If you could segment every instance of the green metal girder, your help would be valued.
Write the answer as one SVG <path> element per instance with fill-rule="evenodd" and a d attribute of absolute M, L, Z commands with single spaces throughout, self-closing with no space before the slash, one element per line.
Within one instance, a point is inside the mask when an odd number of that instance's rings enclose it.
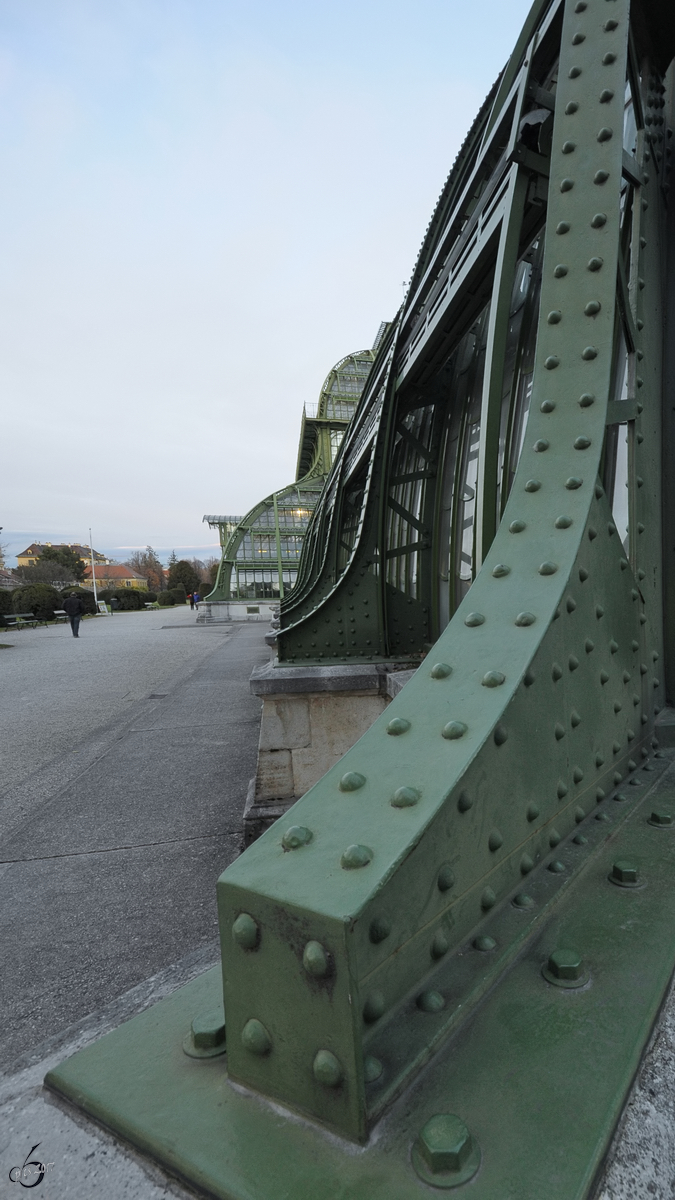
<path fill-rule="evenodd" d="M 433 1194 L 412 1168 L 411 1153 L 423 1125 L 435 1112 L 459 1113 L 481 1148 L 481 1166 L 469 1189 L 475 1200 L 575 1200 L 589 1196 L 674 964 L 675 893 L 672 887 L 675 828 L 657 829 L 646 819 L 654 806 L 675 812 L 675 778 L 668 760 L 647 764 L 668 768 L 651 790 L 629 787 L 626 801 L 606 800 L 529 875 L 526 886 L 534 907 L 520 909 L 508 901 L 488 914 L 481 931 L 495 941 L 495 949 L 484 953 L 466 941 L 445 964 L 450 1004 L 462 1010 L 459 987 L 484 997 L 435 1055 L 432 1043 L 444 1014 L 422 1013 L 412 1000 L 405 1012 L 404 1039 L 427 1044 L 429 1061 L 414 1088 L 390 1103 L 369 1144 L 356 1150 L 316 1125 L 231 1082 L 228 1056 L 196 1060 L 183 1054 L 182 1043 L 193 1017 L 216 1007 L 221 997 L 221 974 L 216 967 L 48 1073 L 48 1086 L 199 1190 L 224 1200 L 420 1200 Z M 590 982 L 578 991 L 553 987 L 541 974 L 549 954 L 563 945 L 579 951 Z M 369 1088 L 375 1098 L 401 1050 L 401 1032 L 389 1028 L 373 1044 L 386 1070 Z M 645 887 L 622 889 L 609 881 L 613 861 L 629 857 L 638 864 Z M 563 862 L 563 874 L 547 870 L 551 861 Z M 503 977 L 497 989 L 489 986 L 500 969 Z M 229 1022 L 228 1042 L 237 1036 Z"/>

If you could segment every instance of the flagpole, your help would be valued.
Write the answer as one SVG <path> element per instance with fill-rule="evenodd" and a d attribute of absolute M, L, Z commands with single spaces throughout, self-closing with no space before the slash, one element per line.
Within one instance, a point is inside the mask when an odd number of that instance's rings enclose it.
<path fill-rule="evenodd" d="M 90 550 L 91 560 L 92 576 L 95 604 L 98 609 L 97 592 L 94 561 L 92 542 L 92 538 L 91 527 L 89 528 L 90 542 Z"/>

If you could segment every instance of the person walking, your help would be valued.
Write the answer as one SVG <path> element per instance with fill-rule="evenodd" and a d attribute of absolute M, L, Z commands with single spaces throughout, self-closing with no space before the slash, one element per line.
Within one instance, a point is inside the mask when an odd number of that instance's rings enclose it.
<path fill-rule="evenodd" d="M 192 592 L 188 594 L 188 599 L 190 603 L 190 606 L 191 610 L 194 610 L 195 602 L 193 593 Z"/>
<path fill-rule="evenodd" d="M 85 607 L 82 598 L 73 592 L 66 599 L 62 605 L 68 617 L 72 631 L 73 637 L 79 638 L 79 626 L 82 616 L 85 611 Z"/>

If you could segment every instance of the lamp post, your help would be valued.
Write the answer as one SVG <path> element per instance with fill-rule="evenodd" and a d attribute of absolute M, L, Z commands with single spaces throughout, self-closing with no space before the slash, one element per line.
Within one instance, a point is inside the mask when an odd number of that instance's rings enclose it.
<path fill-rule="evenodd" d="M 94 560 L 92 542 L 91 526 L 89 529 L 90 541 L 90 549 L 93 587 L 95 604 L 98 609 L 97 591 Z"/>

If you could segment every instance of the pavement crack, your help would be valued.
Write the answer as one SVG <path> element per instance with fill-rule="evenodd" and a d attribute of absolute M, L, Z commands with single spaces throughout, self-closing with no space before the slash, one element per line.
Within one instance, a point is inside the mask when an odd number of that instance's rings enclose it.
<path fill-rule="evenodd" d="M 228 836 L 237 835 L 242 831 L 238 830 L 226 830 L 216 833 L 171 839 L 145 843 L 131 843 L 118 846 L 98 848 L 89 850 L 66 852 L 59 854 L 37 856 L 29 858 L 23 858 L 0 860 L 0 865 L 12 865 L 22 863 L 47 861 L 66 858 L 119 852 L 144 848 L 150 848 L 168 845 L 180 844 L 202 840 L 211 840 Z"/>

